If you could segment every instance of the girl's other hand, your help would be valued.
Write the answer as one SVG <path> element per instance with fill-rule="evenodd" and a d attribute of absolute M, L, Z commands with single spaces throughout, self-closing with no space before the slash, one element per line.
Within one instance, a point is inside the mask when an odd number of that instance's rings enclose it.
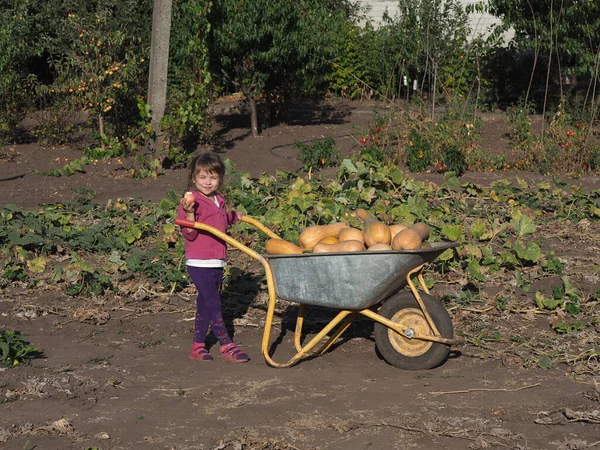
<path fill-rule="evenodd" d="M 193 213 L 194 211 L 194 206 L 196 202 L 195 198 L 191 192 L 186 192 L 184 196 L 180 201 L 180 203 L 185 211 L 189 213 Z"/>

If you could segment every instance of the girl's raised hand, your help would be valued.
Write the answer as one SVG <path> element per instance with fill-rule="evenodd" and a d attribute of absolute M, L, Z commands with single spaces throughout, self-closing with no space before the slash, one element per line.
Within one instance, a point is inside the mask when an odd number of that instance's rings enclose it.
<path fill-rule="evenodd" d="M 184 196 L 180 201 L 180 203 L 185 211 L 189 213 L 193 213 L 194 211 L 194 206 L 196 202 L 194 195 L 190 192 L 186 192 Z"/>

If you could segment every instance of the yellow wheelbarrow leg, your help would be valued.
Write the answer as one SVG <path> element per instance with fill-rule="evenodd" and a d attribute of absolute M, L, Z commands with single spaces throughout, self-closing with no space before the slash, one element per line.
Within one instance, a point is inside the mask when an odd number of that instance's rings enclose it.
<path fill-rule="evenodd" d="M 353 311 L 342 311 L 312 339 L 303 347 L 299 344 L 299 336 L 295 341 L 297 350 L 297 354 L 291 358 L 287 363 L 276 363 L 269 354 L 268 350 L 272 326 L 276 300 L 275 295 L 273 279 L 270 267 L 266 266 L 267 274 L 267 281 L 269 292 L 269 301 L 262 343 L 262 353 L 265 360 L 270 366 L 278 368 L 284 368 L 292 366 L 305 356 L 333 329 Z"/>
<path fill-rule="evenodd" d="M 294 344 L 297 351 L 300 352 L 302 349 L 301 337 L 304 321 L 304 317 L 306 308 L 306 304 L 300 304 L 299 306 L 297 319 L 294 338 Z"/>
<path fill-rule="evenodd" d="M 422 272 L 419 272 L 418 276 L 418 280 L 423 291 L 430 295 L 432 294 L 430 292 L 426 285 Z"/>
<path fill-rule="evenodd" d="M 338 328 L 318 351 L 317 354 L 320 355 L 324 354 L 335 342 L 353 322 L 357 316 L 357 312 L 353 312 L 352 314 L 345 318 Z"/>
<path fill-rule="evenodd" d="M 421 286 L 426 293 L 429 294 L 429 291 L 426 286 L 424 280 L 422 276 L 421 271 L 424 266 L 424 264 L 410 271 L 406 276 L 406 280 L 409 287 L 421 309 L 426 320 L 434 335 L 434 336 L 439 337 L 441 335 L 429 313 L 419 293 L 411 279 L 411 276 L 416 273 L 418 273 L 418 279 Z"/>

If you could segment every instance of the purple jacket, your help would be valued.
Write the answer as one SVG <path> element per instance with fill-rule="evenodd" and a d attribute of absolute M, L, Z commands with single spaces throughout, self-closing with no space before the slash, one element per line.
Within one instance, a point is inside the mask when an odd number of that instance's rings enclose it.
<path fill-rule="evenodd" d="M 225 242 L 206 231 L 182 227 L 182 234 L 186 242 L 185 251 L 187 259 L 226 259 L 227 249 Z M 213 200 L 206 197 L 197 191 L 192 191 L 196 200 L 195 221 L 209 225 L 225 233 L 230 225 L 239 221 L 239 216 L 237 212 L 233 211 L 227 212 L 224 199 L 221 195 L 216 194 L 221 207 L 217 207 Z M 178 205 L 178 216 L 176 217 L 186 219 L 186 213 L 182 206 Z"/>

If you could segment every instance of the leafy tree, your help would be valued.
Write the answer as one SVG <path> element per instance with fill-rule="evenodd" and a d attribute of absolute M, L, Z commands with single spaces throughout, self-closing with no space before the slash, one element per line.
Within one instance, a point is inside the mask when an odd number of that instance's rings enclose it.
<path fill-rule="evenodd" d="M 458 0 L 398 0 L 398 14 L 392 16 L 386 15 L 381 26 L 376 29 L 368 23 L 366 27 L 347 26 L 346 36 L 336 58 L 335 72 L 330 76 L 331 87 L 334 91 L 354 97 L 364 95 L 365 87 L 370 95 L 372 90 L 381 97 L 390 98 L 400 95 L 405 76 L 408 85 L 416 80 L 420 88 L 428 86 L 430 91 L 434 89 L 454 94 L 464 93 L 469 87 L 467 82 L 473 79 L 468 73 L 469 65 L 465 50 L 469 30 L 466 12 Z M 439 78 L 441 83 L 434 85 Z"/>
<path fill-rule="evenodd" d="M 467 40 L 470 30 L 468 24 L 467 15 L 462 4 L 457 0 L 399 0 L 399 13 L 393 18 L 388 18 L 386 27 L 387 33 L 386 40 L 389 44 L 385 46 L 394 50 L 400 57 L 396 63 L 404 69 L 409 78 L 417 80 L 421 86 L 427 81 L 434 94 L 437 89 L 438 78 L 442 78 L 442 88 L 449 88 L 457 84 L 454 78 L 464 67 L 466 63 L 464 57 Z M 465 83 L 463 79 L 461 88 L 465 89 Z"/>
<path fill-rule="evenodd" d="M 211 42 L 212 57 L 217 71 L 223 73 L 228 80 L 241 90 L 248 101 L 251 113 L 251 127 L 253 136 L 258 136 L 257 100 L 259 96 L 276 90 L 310 92 L 318 89 L 324 75 L 331 67 L 330 61 L 336 49 L 336 41 L 342 37 L 341 27 L 346 21 L 348 10 L 346 1 L 334 2 L 330 0 L 307 0 L 275 2 L 271 0 L 219 0 L 214 2 L 211 18 L 212 29 Z"/>
<path fill-rule="evenodd" d="M 166 116 L 163 120 L 166 126 L 177 139 L 181 139 L 186 147 L 195 148 L 199 139 L 205 135 L 209 127 L 209 117 L 208 112 L 210 96 L 209 92 L 212 81 L 212 76 L 209 70 L 207 41 L 210 28 L 208 17 L 212 4 L 211 0 L 180 0 L 174 2 L 170 41 L 169 64 L 169 73 Z"/>
<path fill-rule="evenodd" d="M 29 0 L 0 0 L 0 50 L 0 101 L 0 143 L 12 135 L 16 126 L 23 117 L 28 98 L 26 78 L 29 70 L 29 62 L 40 55 L 41 51 L 33 38 L 36 28 L 35 16 L 31 11 L 36 2 Z"/>
<path fill-rule="evenodd" d="M 555 67 L 559 68 L 565 74 L 593 74 L 597 69 L 598 53 L 600 49 L 600 2 L 596 0 L 490 0 L 490 12 L 504 21 L 503 30 L 512 27 L 516 32 L 515 43 L 522 50 L 532 50 L 556 61 Z"/>

